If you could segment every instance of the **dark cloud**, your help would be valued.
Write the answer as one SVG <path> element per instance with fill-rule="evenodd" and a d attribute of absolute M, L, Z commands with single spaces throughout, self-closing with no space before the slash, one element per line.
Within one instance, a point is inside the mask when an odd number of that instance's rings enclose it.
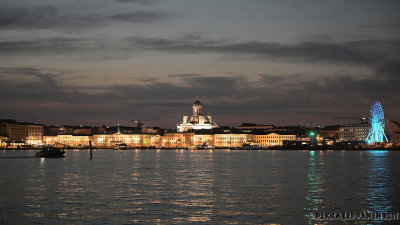
<path fill-rule="evenodd" d="M 126 13 L 113 15 L 108 17 L 109 18 L 113 20 L 124 22 L 135 23 L 151 23 L 163 21 L 175 18 L 177 17 L 177 15 L 172 13 L 160 11 L 135 11 L 137 12 Z"/>
<path fill-rule="evenodd" d="M 103 20 L 100 15 L 73 15 L 62 13 L 56 8 L 52 6 L 42 7 L 33 7 L 4 7 L 0 8 L 0 28 L 15 29 L 36 29 L 59 28 L 82 28 L 94 26 L 103 25 L 106 21 Z"/>
<path fill-rule="evenodd" d="M 69 28 L 74 29 L 96 27 L 106 25 L 111 25 L 117 22 L 140 23 L 151 23 L 168 20 L 177 17 L 177 15 L 170 12 L 160 11 L 138 11 L 127 13 L 114 14 L 110 15 L 105 13 L 87 14 L 79 14 L 66 12 L 62 12 L 57 8 L 52 6 L 40 7 L 4 7 L 0 8 L 0 28 L 11 29 L 58 29 Z"/>
<path fill-rule="evenodd" d="M 31 76 L 36 78 L 40 81 L 46 86 L 50 88 L 57 88 L 55 77 L 62 75 L 63 73 L 62 71 L 58 71 L 46 72 L 41 70 L 37 68 L 25 67 L 20 67 L 16 68 L 0 68 L 0 74 L 4 75 L 21 76 L 21 75 L 26 76 Z"/>
<path fill-rule="evenodd" d="M 391 60 L 393 61 L 389 61 L 379 66 L 376 70 L 377 75 L 390 78 L 392 79 L 396 79 L 400 81 L 400 60 Z"/>
<path fill-rule="evenodd" d="M 77 52 L 82 53 L 103 50 L 109 47 L 109 43 L 105 41 L 97 39 L 68 38 L 62 37 L 55 37 L 51 38 L 40 39 L 15 41 L 16 40 L 6 40 L 0 41 L 0 55 L 6 55 L 19 53 L 22 54 L 32 54 L 36 55 L 41 54 L 56 54 L 75 53 Z"/>
<path fill-rule="evenodd" d="M 193 77 L 197 77 L 202 76 L 202 75 L 195 73 L 190 73 L 188 74 L 171 74 L 167 75 L 168 77 L 173 78 L 182 78 Z"/>
<path fill-rule="evenodd" d="M 400 58 L 400 54 L 397 50 L 400 46 L 400 42 L 395 40 L 369 40 L 340 43 L 325 43 L 313 42 L 301 43 L 290 45 L 284 45 L 279 43 L 265 42 L 248 42 L 234 43 L 227 40 L 203 40 L 202 38 L 193 36 L 187 36 L 180 39 L 172 39 L 132 37 L 117 41 L 110 41 L 98 39 L 71 38 L 59 37 L 26 41 L 4 40 L 0 40 L 0 54 L 25 53 L 51 53 L 55 54 L 79 52 L 79 54 L 86 53 L 91 54 L 95 51 L 100 51 L 104 50 L 103 54 L 96 54 L 96 56 L 102 56 L 101 59 L 121 57 L 125 57 L 130 54 L 140 51 L 155 51 L 160 52 L 183 53 L 191 54 L 209 52 L 222 55 L 226 55 L 241 59 L 252 59 L 272 61 L 283 61 L 299 63 L 324 63 L 360 66 L 375 68 L 393 60 L 390 58 Z"/>
<path fill-rule="evenodd" d="M 268 84 L 276 84 L 278 82 L 282 81 L 284 79 L 283 76 L 267 74 L 260 74 L 259 73 L 260 79 L 261 77 L 260 82 Z"/>
<path fill-rule="evenodd" d="M 154 82 L 158 80 L 158 78 L 152 77 L 132 77 L 134 78 L 129 78 L 127 79 L 134 80 L 140 82 Z"/>
<path fill-rule="evenodd" d="M 246 79 L 242 76 L 234 76 L 230 77 L 218 76 L 214 76 L 210 77 L 206 76 L 195 76 L 193 77 L 188 77 L 182 78 L 192 87 L 200 88 L 204 91 L 219 89 L 220 90 L 225 90 L 225 93 L 228 94 L 227 91 L 232 90 L 234 90 L 239 87 L 244 87 L 246 84 Z"/>
<path fill-rule="evenodd" d="M 363 28 L 380 29 L 400 29 L 400 23 L 398 22 L 394 22 L 390 23 L 386 23 L 373 25 L 368 25 L 362 26 Z"/>
<path fill-rule="evenodd" d="M 225 40 L 217 41 L 204 40 L 200 38 L 195 39 L 186 37 L 181 39 L 172 40 L 170 39 L 154 38 L 132 37 L 127 39 L 135 47 L 147 50 L 173 52 L 188 53 L 211 52 L 219 54 L 227 54 L 236 56 L 253 57 L 269 60 L 288 60 L 298 62 L 304 62 L 337 63 L 345 64 L 366 65 L 376 64 L 377 62 L 381 62 L 385 58 L 380 54 L 369 51 L 365 51 L 361 48 L 354 47 L 349 43 L 327 43 L 305 42 L 293 45 L 284 45 L 279 43 L 265 42 L 259 42 L 255 41 L 251 42 L 233 43 Z"/>
<path fill-rule="evenodd" d="M 151 117 L 159 120 L 158 125 L 173 127 L 184 112 L 190 112 L 194 98 L 198 95 L 205 106 L 205 111 L 214 114 L 220 123 L 239 123 L 246 119 L 260 121 L 269 119 L 273 122 L 295 121 L 302 123 L 310 118 L 316 121 L 322 121 L 333 115 L 341 115 L 351 113 L 362 116 L 367 112 L 370 102 L 376 99 L 381 100 L 384 106 L 392 109 L 400 92 L 395 77 L 388 76 L 383 79 L 377 79 L 373 77 L 362 79 L 349 75 L 337 77 L 315 77 L 310 80 L 308 75 L 297 74 L 289 75 L 274 75 L 264 74 L 260 75 L 259 81 L 256 85 L 243 76 L 210 76 L 202 75 L 173 77 L 182 80 L 182 82 L 161 82 L 156 80 L 148 83 L 134 83 L 122 85 L 112 85 L 100 87 L 80 87 L 66 86 L 56 81 L 70 76 L 66 72 L 25 67 L 23 68 L 0 68 L 0 76 L 7 76 L 9 82 L 0 82 L 0 100 L 2 108 L 0 117 L 9 117 L 16 109 L 19 116 L 27 118 L 31 115 L 45 119 L 77 121 L 85 120 L 95 124 L 94 119 L 98 121 L 109 121 L 121 120 L 128 121 L 133 117 L 138 118 Z M 21 75 L 37 78 L 33 81 L 21 78 Z M 389 117 L 394 114 L 389 110 Z"/>
<path fill-rule="evenodd" d="M 150 4 L 156 2 L 156 0 L 116 0 L 116 2 L 122 3 L 126 3 L 141 4 Z"/>

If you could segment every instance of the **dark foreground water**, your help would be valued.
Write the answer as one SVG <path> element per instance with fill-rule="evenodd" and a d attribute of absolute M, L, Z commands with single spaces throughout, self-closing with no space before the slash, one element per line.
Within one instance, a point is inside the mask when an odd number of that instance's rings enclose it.
<path fill-rule="evenodd" d="M 0 224 L 155 224 L 187 223 L 222 224 L 256 224 L 265 223 L 300 224 L 315 223 L 305 215 L 314 212 L 345 212 L 381 211 L 400 212 L 400 152 L 376 151 L 239 151 L 218 150 L 210 151 L 167 150 L 129 150 L 125 151 L 105 150 L 95 150 L 93 160 L 88 160 L 89 154 L 87 150 L 67 151 L 65 158 L 57 159 L 33 158 L 34 151 L 0 151 Z"/>

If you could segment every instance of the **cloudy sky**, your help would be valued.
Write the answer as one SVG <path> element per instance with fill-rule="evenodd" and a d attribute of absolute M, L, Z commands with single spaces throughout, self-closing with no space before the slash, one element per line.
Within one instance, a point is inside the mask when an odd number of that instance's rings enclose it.
<path fill-rule="evenodd" d="M 220 125 L 234 125 L 243 122 L 283 125 L 321 125 L 355 123 L 357 117 L 367 116 L 370 103 L 378 99 L 383 105 L 387 119 L 400 121 L 400 1 L 394 0 L 337 0 L 333 1 L 317 0 L 138 0 L 42 0 L 30 1 L 0 0 L 0 118 L 10 118 L 47 124 L 65 124 L 112 125 L 118 123 L 129 125 L 129 120 L 151 120 L 148 124 L 152 126 L 174 127 L 184 113 L 190 112 L 197 95 L 204 106 L 204 111 L 212 114 Z"/>

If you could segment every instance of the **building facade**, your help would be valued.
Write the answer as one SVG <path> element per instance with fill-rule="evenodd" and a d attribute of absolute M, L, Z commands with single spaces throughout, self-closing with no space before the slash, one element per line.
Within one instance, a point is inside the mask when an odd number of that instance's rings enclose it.
<path fill-rule="evenodd" d="M 194 137 L 194 144 L 196 147 L 199 146 L 215 146 L 215 135 L 213 134 L 195 134 Z"/>
<path fill-rule="evenodd" d="M 201 102 L 197 99 L 194 103 L 192 107 L 193 111 L 193 115 L 189 116 L 185 114 L 183 117 L 182 122 L 180 122 L 177 126 L 177 131 L 180 132 L 184 132 L 192 130 L 208 129 L 212 129 L 217 127 L 217 125 L 213 120 L 211 116 L 211 115 L 204 116 L 202 111 L 203 111 Z"/>
<path fill-rule="evenodd" d="M 343 126 L 339 128 L 338 137 L 338 141 L 354 141 L 365 142 L 368 136 L 369 130 L 369 124 L 367 123 L 363 123 L 365 124 L 359 124 L 353 125 Z"/>
<path fill-rule="evenodd" d="M 43 141 L 44 130 L 44 126 L 42 125 L 38 125 L 26 123 L 17 123 L 16 121 L 8 120 L 6 121 L 2 121 L 0 124 L 0 134 L 7 137 L 11 141 L 17 141 L 22 142 L 26 144 L 33 145 L 41 144 Z"/>
<path fill-rule="evenodd" d="M 162 147 L 167 148 L 189 148 L 194 147 L 194 133 L 183 133 L 177 132 L 179 133 L 165 133 L 162 139 Z"/>
<path fill-rule="evenodd" d="M 117 133 L 113 134 L 106 134 L 84 135 L 65 135 L 49 136 L 45 136 L 44 139 L 45 144 L 66 146 L 78 148 L 85 148 L 89 147 L 89 141 L 91 141 L 93 147 L 100 148 L 112 148 L 119 144 L 123 143 L 130 147 L 148 147 L 152 146 L 153 137 L 158 135 L 148 134 L 126 134 Z"/>
<path fill-rule="evenodd" d="M 261 135 L 254 135 L 254 142 L 260 144 L 262 148 L 263 147 L 280 146 L 282 146 L 284 141 L 292 141 L 296 140 L 296 135 L 281 134 L 273 133 L 269 133 L 271 134 Z"/>
<path fill-rule="evenodd" d="M 43 139 L 46 144 L 65 146 L 80 148 L 87 148 L 89 145 L 89 141 L 91 141 L 94 148 L 112 148 L 120 144 L 126 144 L 129 148 L 142 147 L 149 147 L 153 146 L 159 148 L 190 148 L 190 149 L 206 147 L 207 148 L 238 148 L 242 147 L 246 144 L 250 144 L 264 147 L 279 146 L 283 145 L 283 141 L 288 140 L 296 140 L 296 135 L 279 134 L 273 133 L 262 135 L 258 135 L 238 133 L 212 134 L 196 134 L 192 132 L 174 132 L 170 133 L 164 133 L 164 136 L 153 134 L 124 134 L 120 133 L 110 134 L 80 135 L 68 135 L 46 136 Z"/>
<path fill-rule="evenodd" d="M 244 143 L 252 142 L 253 140 L 253 135 L 251 134 L 215 134 L 214 140 L 215 138 L 215 147 L 220 148 L 228 148 L 232 147 L 233 148 L 242 147 Z"/>
<path fill-rule="evenodd" d="M 397 147 L 400 146 L 400 133 L 395 133 L 390 135 L 390 139 L 393 144 L 393 146 Z"/>

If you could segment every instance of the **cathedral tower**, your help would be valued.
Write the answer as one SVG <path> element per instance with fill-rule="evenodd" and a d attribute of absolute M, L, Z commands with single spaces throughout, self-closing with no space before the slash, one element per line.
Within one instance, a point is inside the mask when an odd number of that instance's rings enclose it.
<path fill-rule="evenodd" d="M 197 97 L 197 99 L 194 103 L 192 109 L 193 107 L 193 116 L 200 116 L 204 115 L 202 113 L 202 105 L 201 103 L 198 99 Z"/>

